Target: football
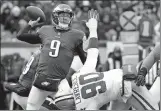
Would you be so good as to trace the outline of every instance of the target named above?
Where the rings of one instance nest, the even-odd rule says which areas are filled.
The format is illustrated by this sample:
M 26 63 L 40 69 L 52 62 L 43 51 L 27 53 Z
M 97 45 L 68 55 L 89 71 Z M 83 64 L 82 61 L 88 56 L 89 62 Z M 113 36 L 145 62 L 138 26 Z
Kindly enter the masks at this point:
M 37 20 L 38 17 L 40 17 L 40 21 L 39 22 L 41 23 L 46 21 L 46 17 L 44 13 L 39 7 L 33 6 L 28 6 L 26 9 L 28 16 L 31 20 Z

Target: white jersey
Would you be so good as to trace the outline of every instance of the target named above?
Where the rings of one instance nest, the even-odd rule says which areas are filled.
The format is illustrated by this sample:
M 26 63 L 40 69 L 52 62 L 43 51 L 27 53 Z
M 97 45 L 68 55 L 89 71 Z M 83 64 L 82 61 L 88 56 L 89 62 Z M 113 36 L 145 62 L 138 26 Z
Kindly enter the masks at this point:
M 74 56 L 71 66 L 71 68 L 75 71 L 81 70 L 79 69 L 84 66 L 83 65 L 83 64 L 80 59 L 79 56 L 75 55 L 77 56 Z
M 129 97 L 131 97 L 132 93 L 132 89 L 131 82 L 129 81 L 125 81 L 124 84 L 125 84 L 124 89 L 125 91 L 123 96 L 121 96 L 122 92 L 122 83 L 123 71 L 120 69 L 116 69 L 105 72 L 96 72 L 83 74 L 79 72 L 73 75 L 72 78 L 72 84 L 73 84 L 72 88 L 76 106 L 76 110 L 86 109 L 86 110 L 90 109 L 91 110 L 97 110 L 102 106 L 107 103 L 113 100 L 120 100 L 126 102 Z

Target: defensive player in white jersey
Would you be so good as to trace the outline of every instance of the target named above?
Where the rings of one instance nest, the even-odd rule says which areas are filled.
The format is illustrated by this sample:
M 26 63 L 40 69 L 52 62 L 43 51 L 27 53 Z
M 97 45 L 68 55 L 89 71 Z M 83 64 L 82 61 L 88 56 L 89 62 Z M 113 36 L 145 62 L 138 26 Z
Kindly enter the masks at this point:
M 76 108 L 76 110 L 82 110 L 80 109 L 87 110 L 97 110 L 103 105 L 113 100 L 119 100 L 130 103 L 136 109 L 149 109 L 149 110 L 153 109 L 158 109 L 158 106 L 156 102 L 153 97 L 152 97 L 148 91 L 145 86 L 139 87 L 135 85 L 134 81 L 136 78 L 136 68 L 129 65 L 126 66 L 121 69 L 117 69 L 106 72 L 94 72 L 93 70 L 95 69 L 98 55 L 98 51 L 97 44 L 98 40 L 97 37 L 97 33 L 94 34 L 89 36 L 90 37 L 89 42 L 89 48 L 87 51 L 87 58 L 85 63 L 83 67 L 76 73 L 72 76 L 72 89 L 74 97 Z M 94 14 L 89 14 L 91 15 L 93 19 L 87 23 L 93 22 L 91 23 L 93 28 L 93 30 L 97 30 L 97 18 L 96 20 Z
M 90 15 L 92 19 L 89 22 L 90 25 L 96 33 L 92 34 L 93 33 L 90 33 L 89 40 L 89 48 L 87 51 L 87 58 L 85 63 L 83 67 L 76 73 L 72 76 L 72 85 L 73 93 L 77 110 L 85 109 L 89 110 L 94 109 L 98 109 L 103 105 L 109 102 L 114 99 L 119 99 L 125 101 L 130 97 L 132 93 L 131 86 L 131 82 L 127 81 L 125 81 L 125 87 L 124 94 L 123 96 L 122 93 L 122 79 L 123 73 L 119 74 L 117 74 L 123 71 L 121 69 L 113 70 L 110 72 L 105 73 L 93 72 L 96 66 L 97 59 L 98 55 L 98 49 L 97 44 L 98 46 L 97 29 L 97 19 L 94 17 L 96 17 L 94 13 L 92 13 L 88 15 Z M 105 81 L 109 81 L 107 85 Z M 116 89 L 114 90 L 111 88 L 115 87 Z M 103 97 L 107 98 L 105 99 L 101 98 Z M 109 77 L 104 77 L 107 75 Z M 106 93 L 108 90 L 108 94 Z M 113 74 L 111 75 L 110 73 L 111 73 Z
M 151 110 L 154 109 L 158 109 L 158 106 L 156 101 L 155 100 L 148 91 L 145 86 L 137 87 L 134 82 L 131 82 L 130 79 L 135 81 L 135 74 L 134 76 L 131 70 L 135 70 L 135 67 L 131 69 L 131 65 L 123 68 L 123 70 L 119 69 L 117 69 L 102 73 L 94 72 L 88 73 L 91 72 L 87 69 L 90 69 L 89 67 L 85 68 L 84 67 L 77 73 L 73 75 L 72 79 L 73 87 L 73 91 L 76 107 L 77 110 L 85 109 L 88 110 L 97 110 L 103 105 L 113 100 L 120 100 L 126 103 L 126 102 L 133 106 L 136 109 L 147 109 Z M 128 79 L 125 79 L 124 84 L 122 78 L 125 78 L 128 77 Z M 87 56 L 87 61 L 92 59 L 88 59 L 89 56 Z M 86 64 L 88 62 L 85 62 L 85 66 Z M 95 53 L 91 53 L 92 55 Z M 131 72 L 131 76 L 130 78 L 130 74 Z M 125 81 L 128 80 L 129 79 L 129 81 Z M 90 51 L 89 49 L 88 52 Z M 124 89 L 124 94 L 123 92 Z
M 153 50 L 141 63 L 141 65 L 139 62 L 138 67 L 142 67 L 138 69 L 138 74 L 136 82 L 137 84 L 137 85 L 141 86 L 139 85 L 144 85 L 145 83 L 145 77 L 147 73 L 145 72 L 148 72 L 150 70 L 154 63 L 158 61 L 159 59 L 160 61 L 160 44 L 161 43 L 157 44 Z M 152 86 L 149 91 L 153 96 L 154 99 L 155 97 L 156 102 L 159 102 L 160 100 L 160 75 L 159 77 L 160 73 L 158 70 L 158 75 L 155 80 Z M 126 103 L 121 102 L 117 100 L 116 100 L 112 102 L 111 103 L 109 108 L 108 106 L 108 109 L 113 110 L 118 110 L 122 109 L 122 110 L 124 109 L 125 110 L 129 109 L 131 105 Z M 145 69 L 148 71 L 141 71 Z M 137 100 L 134 100 L 134 104 L 135 102 Z M 143 73 L 144 76 L 142 76 Z M 141 76 L 141 79 L 140 77 Z M 140 84 L 141 83 L 143 84 Z

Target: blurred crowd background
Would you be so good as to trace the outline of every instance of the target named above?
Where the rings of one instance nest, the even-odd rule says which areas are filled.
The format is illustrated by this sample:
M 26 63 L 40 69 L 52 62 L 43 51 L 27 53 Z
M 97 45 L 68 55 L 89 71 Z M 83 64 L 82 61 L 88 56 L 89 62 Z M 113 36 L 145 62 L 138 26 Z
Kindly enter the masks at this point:
M 152 28 L 155 30 L 153 35 L 154 45 L 160 38 L 160 32 L 159 34 L 160 26 L 160 0 L 146 0 L 148 1 L 143 0 L 133 1 L 135 0 L 130 1 L 114 0 L 98 0 L 100 1 L 92 0 L 81 1 L 79 0 L 67 0 L 63 1 L 57 0 L 47 1 L 29 0 L 31 1 L 23 0 L 3 0 L 0 2 L 1 8 L 0 16 L 1 34 L 1 43 L 16 43 L 21 42 L 16 39 L 16 35 L 18 31 L 26 25 L 30 19 L 28 17 L 26 11 L 26 7 L 31 5 L 40 7 L 45 13 L 47 19 L 46 24 L 51 24 L 50 15 L 55 4 L 61 3 L 65 3 L 70 5 L 75 12 L 75 16 L 74 21 L 72 27 L 81 30 L 85 32 L 88 37 L 88 29 L 85 27 L 84 20 L 87 20 L 88 10 L 92 8 L 97 9 L 100 15 L 100 19 L 98 29 L 98 34 L 100 43 L 105 43 L 109 41 L 115 42 L 116 41 L 120 41 L 120 32 L 124 30 L 120 27 L 119 18 L 122 13 L 126 11 L 133 11 L 136 13 L 138 20 L 145 14 L 152 22 L 154 27 Z M 1 56 L 1 66 L 0 83 L 9 82 L 17 82 L 22 71 L 23 67 L 26 63 L 27 60 L 23 57 L 22 57 L 20 53 L 14 53 L 7 55 Z M 117 45 L 113 51 L 107 55 L 107 60 L 102 63 L 98 61 L 97 71 L 107 71 L 111 69 L 118 68 L 117 66 L 121 67 L 122 63 L 121 58 L 121 49 Z M 2 98 L 0 100 L 0 109 L 9 109 L 14 105 L 9 103 L 12 101 L 10 96 L 7 96 L 9 92 L 3 88 L 3 85 L 0 85 L 0 94 Z M 149 52 L 153 49 L 153 46 L 148 48 Z M 111 61 L 115 61 L 112 66 L 111 65 Z M 141 49 L 139 54 L 143 54 Z M 148 83 L 148 85 L 152 85 L 152 82 Z M 142 60 L 142 56 L 140 56 L 140 60 Z M 154 81 L 154 76 L 153 79 Z
M 30 1 L 24 0 L 15 1 L 15 0 L 4 1 L 2 0 L 1 4 L 1 11 L 0 16 L 1 16 L 0 20 L 1 26 L 1 32 L 2 32 L 1 36 L 1 40 L 4 41 L 16 41 L 15 36 L 19 29 L 25 26 L 29 20 L 25 11 L 25 8 L 32 5 L 40 7 L 44 12 L 46 16 L 47 20 L 47 24 L 50 24 L 51 20 L 50 19 L 50 15 L 53 8 L 55 4 L 60 3 L 65 3 L 70 5 L 73 9 L 75 13 L 75 17 L 73 27 L 76 28 L 83 30 L 85 32 L 87 32 L 82 21 L 83 20 L 87 20 L 87 13 L 88 11 L 91 7 L 98 10 L 100 15 L 100 19 L 98 31 L 99 36 L 100 40 L 104 40 L 113 41 L 119 40 L 120 32 L 122 29 L 119 23 L 119 15 L 125 11 L 130 10 L 134 11 L 137 15 L 139 20 L 144 13 L 146 13 L 153 22 L 154 26 L 158 23 L 160 14 L 159 11 L 160 5 L 160 1 L 158 0 L 150 0 L 144 1 L 146 0 L 130 1 L 111 0 L 107 0 L 101 1 L 102 0 L 97 1 L 93 0 L 87 1 L 68 0 L 62 1 L 58 0 L 48 1 L 42 1 L 34 0 Z

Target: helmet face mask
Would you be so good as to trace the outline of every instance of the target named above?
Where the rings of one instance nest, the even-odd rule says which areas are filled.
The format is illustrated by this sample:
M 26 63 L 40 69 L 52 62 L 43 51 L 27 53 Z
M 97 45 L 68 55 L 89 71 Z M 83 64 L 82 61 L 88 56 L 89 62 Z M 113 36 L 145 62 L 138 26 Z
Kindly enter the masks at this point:
M 58 19 L 60 23 L 66 24 L 70 24 L 71 20 L 71 15 L 72 14 L 63 12 L 59 14 L 58 15 Z
M 70 27 L 72 23 L 74 16 L 74 14 L 70 6 L 69 6 L 65 4 L 61 4 L 57 6 L 56 6 L 53 11 L 52 14 L 52 21 L 54 25 L 57 29 L 66 30 L 68 30 Z

